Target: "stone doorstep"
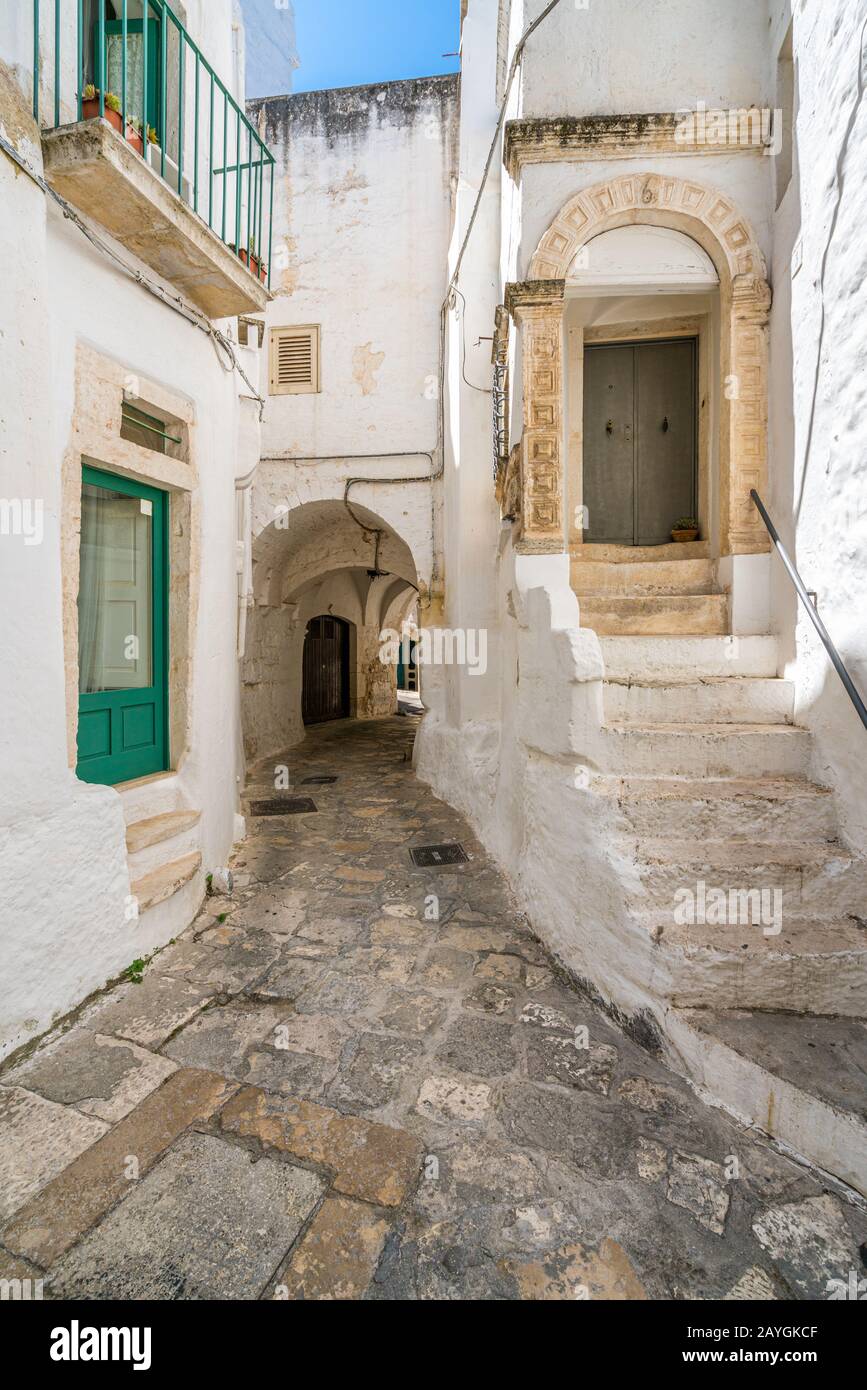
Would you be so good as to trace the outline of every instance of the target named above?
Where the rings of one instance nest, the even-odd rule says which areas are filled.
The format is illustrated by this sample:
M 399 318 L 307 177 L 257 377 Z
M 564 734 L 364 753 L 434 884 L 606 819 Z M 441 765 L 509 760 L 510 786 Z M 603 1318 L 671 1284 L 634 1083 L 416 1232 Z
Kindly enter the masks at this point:
M 225 1133 L 257 1140 L 266 1150 L 273 1149 L 330 1171 L 334 1192 L 382 1207 L 399 1207 L 413 1190 L 420 1176 L 424 1146 L 406 1131 L 329 1109 L 312 1102 L 273 1095 L 254 1087 L 245 1087 L 230 1099 L 220 1113 L 220 1125 Z
M 602 636 L 697 635 L 729 635 L 728 595 L 711 593 L 637 596 L 613 594 L 583 596 L 579 599 L 581 626 L 592 629 Z
M 755 1126 L 798 1156 L 801 1161 L 833 1175 L 863 1197 L 867 1197 L 867 1116 L 863 1107 L 867 1072 L 867 1027 L 861 1019 L 811 1016 L 754 1010 L 672 1009 L 668 1016 L 668 1051 L 673 1052 L 693 1083 L 741 1123 Z

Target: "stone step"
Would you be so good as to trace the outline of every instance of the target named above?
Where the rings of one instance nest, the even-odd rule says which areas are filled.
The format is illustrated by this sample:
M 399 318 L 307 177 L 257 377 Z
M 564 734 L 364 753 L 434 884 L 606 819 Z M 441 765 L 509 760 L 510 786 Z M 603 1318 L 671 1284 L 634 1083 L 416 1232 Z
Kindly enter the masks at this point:
M 712 677 L 697 681 L 663 682 L 640 682 L 606 681 L 604 688 L 604 707 L 606 720 L 636 723 L 792 723 L 794 707 L 794 686 L 792 682 L 774 678 Z
M 572 587 L 579 596 L 614 594 L 637 595 L 707 594 L 715 592 L 715 562 L 709 559 L 660 561 L 632 563 L 611 563 L 573 558 L 570 569 Z
M 610 564 L 658 563 L 668 561 L 684 563 L 695 559 L 710 559 L 710 543 L 704 539 L 692 542 L 668 542 L 660 545 L 637 546 L 601 543 L 589 543 L 573 545 L 570 551 L 570 560 L 579 563 L 591 563 L 598 562 Z
M 740 892 L 775 890 L 781 891 L 783 920 L 828 915 L 839 917 L 862 913 L 867 902 L 867 861 L 857 858 L 840 846 L 818 842 L 761 845 L 715 841 L 679 841 L 645 838 L 627 842 L 636 862 L 637 882 L 630 897 L 637 912 L 674 912 L 681 889 L 695 893 L 698 886 Z
M 800 778 L 692 778 L 660 777 L 599 779 L 593 789 L 616 800 L 630 829 L 637 835 L 657 835 L 662 824 L 673 839 L 706 839 L 769 843 L 779 840 L 791 843 L 833 839 L 838 831 L 834 793 Z
M 171 862 L 164 864 L 131 883 L 131 894 L 137 900 L 140 914 L 171 897 L 195 877 L 201 868 L 202 858 L 201 853 L 193 852 Z
M 867 1015 L 867 930 L 850 917 L 837 920 L 784 918 L 780 935 L 766 935 L 760 920 L 756 925 L 690 925 L 675 923 L 671 913 L 636 915 L 636 922 L 652 939 L 657 960 L 654 966 L 655 988 L 664 994 L 667 1003 L 679 1007 L 768 1010 L 801 1014 L 827 1014 L 864 1019 Z
M 741 1120 L 757 1127 L 805 1159 L 867 1196 L 867 1028 L 861 1021 L 770 1012 L 690 1010 L 673 1009 L 667 1016 L 667 1033 L 673 1057 L 705 1095 Z
M 152 846 L 171 839 L 196 825 L 200 820 L 201 812 L 197 810 L 177 810 L 163 813 L 133 822 L 127 826 L 126 835 L 127 853 L 132 855 Z
M 149 819 L 163 813 L 185 810 L 186 805 L 180 779 L 176 771 L 163 772 L 120 784 L 117 788 L 120 794 L 125 821 L 128 826 L 140 820 Z
M 754 776 L 804 776 L 807 770 L 811 748 L 811 737 L 807 730 L 784 724 L 637 724 L 611 722 L 603 730 L 607 760 L 605 764 L 610 770 L 633 774 L 667 775 L 716 778 L 736 777 L 748 770 Z
M 711 593 L 670 595 L 661 596 L 603 595 L 579 599 L 580 626 L 591 629 L 601 635 L 639 636 L 666 635 L 726 635 L 729 629 L 728 595 Z
M 654 680 L 658 681 L 737 676 L 759 678 L 777 677 L 778 673 L 778 644 L 775 636 L 602 636 L 600 642 L 607 680 Z

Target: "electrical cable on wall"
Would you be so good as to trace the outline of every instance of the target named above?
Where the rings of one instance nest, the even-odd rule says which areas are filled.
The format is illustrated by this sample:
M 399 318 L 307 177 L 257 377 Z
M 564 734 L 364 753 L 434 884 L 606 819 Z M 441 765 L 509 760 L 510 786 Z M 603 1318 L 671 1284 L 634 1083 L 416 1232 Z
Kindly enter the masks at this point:
M 261 420 L 266 402 L 250 381 L 237 359 L 231 340 L 208 319 L 179 296 L 173 295 L 126 261 L 96 235 L 70 204 L 34 169 L 4 137 L 0 134 L 0 149 L 39 187 L 42 192 L 59 206 L 65 218 L 73 223 L 96 249 L 112 261 L 123 273 L 196 328 L 203 332 L 210 338 L 221 366 L 228 372 L 236 371 L 248 388 L 252 398 L 258 403 Z M 228 365 L 220 358 L 221 351 L 229 358 Z

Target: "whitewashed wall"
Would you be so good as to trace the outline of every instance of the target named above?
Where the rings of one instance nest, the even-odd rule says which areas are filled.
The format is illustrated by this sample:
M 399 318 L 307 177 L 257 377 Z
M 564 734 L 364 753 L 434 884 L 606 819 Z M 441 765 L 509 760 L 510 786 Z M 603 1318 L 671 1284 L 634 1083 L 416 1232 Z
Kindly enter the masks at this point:
M 264 425 L 262 452 L 320 456 L 427 450 L 435 447 L 439 311 L 446 285 L 445 261 L 451 222 L 453 161 L 457 114 L 457 79 L 444 77 L 309 93 L 247 104 L 249 113 L 277 159 L 272 284 L 275 299 L 267 311 L 267 325 L 321 324 L 322 391 L 309 396 L 279 396 L 269 399 Z
M 867 103 L 862 96 L 867 62 L 867 8 L 850 0 L 824 0 L 821 5 L 795 5 L 793 35 L 799 87 L 795 172 L 774 220 L 771 421 L 774 460 L 769 507 L 809 590 L 816 591 L 821 615 L 866 701 L 867 697 L 867 395 L 864 368 L 867 353 Z M 854 847 L 867 851 L 867 798 L 864 793 L 863 770 L 867 737 L 803 610 L 797 613 L 792 588 L 780 565 L 773 564 L 775 625 L 784 638 L 788 672 L 797 682 L 797 718 L 815 732 L 814 776 L 837 789 L 844 833 Z M 790 5 L 773 0 L 768 83 L 791 18 Z
M 368 610 L 366 627 L 340 573 L 352 567 L 362 575 L 374 562 L 374 542 L 355 526 L 342 504 L 348 479 L 426 478 L 440 469 L 437 420 L 440 311 L 447 284 L 446 264 L 455 193 L 458 87 L 454 77 L 413 80 L 295 95 L 248 103 L 248 111 L 277 158 L 272 284 L 275 299 L 267 308 L 261 383 L 267 398 L 263 427 L 263 464 L 256 482 L 254 513 L 254 612 L 248 628 L 244 679 L 246 748 L 256 756 L 301 738 L 301 658 L 304 623 L 330 605 L 359 626 L 359 667 L 378 634 L 379 611 Z M 440 484 L 374 481 L 352 486 L 350 500 L 392 536 L 389 568 L 401 554 L 399 571 L 420 587 L 426 604 L 443 586 L 438 534 Z M 319 325 L 321 342 L 321 389 L 316 394 L 268 395 L 267 335 L 272 327 Z M 305 583 L 318 585 L 291 614 L 281 605 L 294 591 L 293 556 L 274 531 L 277 512 L 306 507 L 316 516 L 318 568 L 305 573 Z M 382 713 L 380 702 L 363 698 L 378 682 L 359 668 L 359 713 Z
M 523 67 L 522 102 L 524 116 L 604 115 L 666 111 L 694 107 L 698 99 L 713 107 L 739 107 L 766 99 L 768 18 L 765 0 L 565 0 L 563 0 L 529 42 Z M 549 0 L 512 0 L 524 31 L 538 16 Z
M 192 583 L 199 607 L 189 697 L 192 714 L 189 741 L 177 780 L 179 798 L 203 812 L 199 838 L 205 870 L 224 864 L 232 846 L 238 800 L 238 681 L 235 649 L 237 612 L 234 481 L 241 434 L 248 435 L 246 407 L 239 401 L 238 380 L 219 364 L 210 340 L 117 271 L 14 165 L 0 152 L 0 256 L 14 272 L 0 277 L 0 371 L 4 383 L 0 440 L 0 497 L 41 499 L 45 509 L 42 544 L 27 546 L 22 536 L 0 535 L 0 644 L 2 648 L 0 828 L 0 1056 L 20 1047 L 138 957 L 146 955 L 184 926 L 160 907 L 140 922 L 125 920 L 129 889 L 122 798 L 113 788 L 83 785 L 69 766 L 66 728 L 61 569 L 61 464 L 71 436 L 76 345 L 85 342 L 130 370 L 187 398 L 196 412 L 191 441 L 201 463 L 199 487 L 200 565 Z M 28 99 L 0 64 L 0 131 L 38 171 L 42 157 Z

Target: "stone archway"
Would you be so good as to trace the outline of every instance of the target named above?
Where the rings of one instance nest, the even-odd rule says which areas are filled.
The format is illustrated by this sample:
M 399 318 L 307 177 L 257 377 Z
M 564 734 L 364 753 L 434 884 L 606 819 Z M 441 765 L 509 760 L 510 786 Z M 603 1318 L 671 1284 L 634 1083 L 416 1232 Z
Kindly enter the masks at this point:
M 304 645 L 310 620 L 345 624 L 348 630 L 346 713 L 355 719 L 377 718 L 396 709 L 396 673 L 381 661 L 381 628 L 395 604 L 416 597 L 421 583 L 414 556 L 407 542 L 382 515 L 354 503 L 350 512 L 342 499 L 327 498 L 275 509 L 260 498 L 253 525 L 253 588 L 242 667 L 242 719 L 246 757 L 250 762 L 291 746 L 304 736 Z
M 523 551 L 556 553 L 567 548 L 564 521 L 562 320 L 566 277 L 574 258 L 584 245 L 605 231 L 633 224 L 650 224 L 680 230 L 697 242 L 711 257 L 720 279 L 722 381 L 719 442 L 720 548 L 723 555 L 762 553 L 768 549 L 768 537 L 750 498 L 750 489 L 764 490 L 767 474 L 768 321 L 771 299 L 763 257 L 747 220 L 725 194 L 691 180 L 649 172 L 621 176 L 578 192 L 562 208 L 541 239 L 530 263 L 528 281 L 508 287 L 507 304 L 522 330 L 523 364 L 523 437 L 520 458 L 521 535 L 518 544 Z

